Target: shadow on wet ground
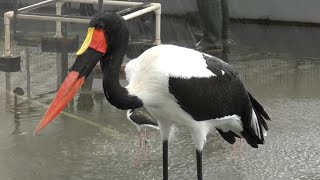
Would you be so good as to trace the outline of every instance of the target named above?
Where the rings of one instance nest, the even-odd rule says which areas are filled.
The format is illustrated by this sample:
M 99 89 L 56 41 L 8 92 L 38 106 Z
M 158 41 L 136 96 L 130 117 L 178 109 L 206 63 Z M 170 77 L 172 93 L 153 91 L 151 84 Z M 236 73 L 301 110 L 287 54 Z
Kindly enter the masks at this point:
M 57 72 L 56 65 L 58 54 L 42 52 L 38 45 L 31 47 L 18 45 L 16 41 L 13 46 L 15 54 L 22 55 L 22 72 L 12 73 L 12 90 L 18 86 L 26 91 L 27 87 L 26 79 L 29 78 L 31 86 L 29 91 L 31 97 L 29 100 L 26 93 L 17 99 L 16 103 L 12 102 L 9 108 L 5 106 L 5 83 L 0 83 L 0 163 L 0 169 L 1 179 L 12 180 L 16 179 L 35 180 L 75 179 L 79 180 L 86 179 L 96 180 L 105 179 L 161 179 L 162 167 L 160 132 L 148 130 L 148 145 L 146 159 L 141 154 L 141 163 L 137 165 L 138 144 L 137 131 L 126 119 L 125 112 L 112 107 L 105 99 L 102 93 L 101 79 L 94 79 L 92 92 L 82 91 L 74 99 L 65 112 L 38 136 L 33 136 L 33 131 L 52 99 L 56 88 Z M 231 147 L 215 132 L 210 135 L 204 151 L 204 179 L 253 180 L 269 179 L 273 180 L 302 179 L 300 180 L 320 179 L 319 169 L 320 165 L 319 149 L 320 115 L 320 53 L 317 49 L 320 43 L 319 35 L 320 27 L 300 27 L 294 26 L 246 24 L 235 22 L 231 24 L 232 38 L 235 42 L 225 53 L 226 60 L 236 68 L 251 93 L 262 103 L 273 120 L 270 124 L 270 129 L 265 145 L 258 149 L 253 149 L 244 143 L 234 158 L 231 154 Z M 194 148 L 187 132 L 183 127 L 178 127 L 175 138 L 170 146 L 170 179 L 196 179 L 195 155 Z M 40 36 L 39 32 L 31 30 L 38 24 L 29 22 L 28 32 L 29 36 Z M 76 32 L 83 36 L 86 30 L 85 26 L 80 26 L 70 34 Z M 26 60 L 28 55 L 30 59 L 30 77 L 27 77 Z M 73 62 L 75 55 L 68 53 L 69 65 Z M 4 73 L 0 71 L 0 82 L 5 82 Z M 41 27 L 42 31 L 47 32 L 47 27 L 45 22 Z M 3 40 L 0 40 L 0 46 L 3 47 Z M 4 26 L 0 25 L 1 33 Z M 179 40 L 173 43 L 179 44 Z M 40 33 L 44 36 L 49 34 Z M 26 25 L 22 23 L 21 28 Z

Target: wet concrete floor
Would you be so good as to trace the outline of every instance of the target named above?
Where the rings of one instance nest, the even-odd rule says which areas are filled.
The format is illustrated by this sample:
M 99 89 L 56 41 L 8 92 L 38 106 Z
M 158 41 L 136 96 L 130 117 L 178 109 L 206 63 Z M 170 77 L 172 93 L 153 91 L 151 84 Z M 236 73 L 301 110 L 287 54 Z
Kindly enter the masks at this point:
M 236 153 L 232 154 L 230 145 L 226 142 L 215 132 L 209 135 L 203 154 L 204 179 L 245 180 L 285 180 L 289 179 L 298 180 L 320 179 L 320 110 L 320 57 L 316 49 L 320 41 L 313 40 L 320 29 L 308 27 L 264 26 L 237 23 L 232 25 L 233 38 L 235 43 L 227 54 L 229 63 L 237 69 L 249 91 L 262 103 L 272 119 L 266 140 L 266 144 L 257 149 L 250 148 L 247 144 L 243 143 Z M 82 92 L 76 96 L 72 105 L 38 136 L 33 136 L 33 131 L 54 96 L 56 73 L 55 65 L 56 61 L 56 55 L 51 53 L 41 53 L 37 47 L 30 47 L 33 62 L 31 69 L 31 99 L 26 100 L 26 94 L 19 98 L 16 105 L 11 104 L 10 108 L 6 108 L 4 84 L 0 82 L 0 173 L 1 179 L 12 180 L 57 180 L 80 180 L 88 179 L 92 180 L 113 179 L 125 180 L 132 179 L 162 179 L 162 162 L 160 133 L 154 130 L 148 130 L 148 144 L 146 155 L 142 151 L 139 156 L 139 146 L 136 128 L 126 120 L 125 113 L 111 106 L 105 99 L 101 90 L 101 80 L 95 79 L 93 92 Z M 191 142 L 189 133 L 182 127 L 178 127 L 169 149 L 170 179 L 196 179 L 195 149 Z M 21 72 L 12 74 L 12 90 L 18 86 L 26 90 L 25 47 L 15 46 L 15 52 L 20 53 L 23 59 Z M 4 74 L 0 71 L 0 81 L 4 82 Z M 75 55 L 69 55 L 71 60 Z

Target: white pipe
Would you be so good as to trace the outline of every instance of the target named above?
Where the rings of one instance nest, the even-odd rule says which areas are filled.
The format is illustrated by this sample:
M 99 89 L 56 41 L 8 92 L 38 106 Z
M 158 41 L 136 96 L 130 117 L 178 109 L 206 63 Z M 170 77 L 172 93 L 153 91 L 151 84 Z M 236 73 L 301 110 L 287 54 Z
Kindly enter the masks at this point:
M 61 22 L 86 23 L 85 24 L 89 23 L 90 19 L 86 19 L 67 17 L 57 17 L 47 16 L 35 15 L 17 14 L 17 18 L 22 19 L 37 20 L 52 21 L 56 21 L 56 37 L 62 37 L 61 26 Z M 149 12 L 155 11 L 156 17 L 156 22 L 155 39 L 154 43 L 157 45 L 161 43 L 161 3 L 151 3 L 150 6 L 135 12 L 129 14 L 123 17 L 126 21 L 127 20 L 140 16 Z M 5 17 L 4 22 L 5 20 L 5 55 L 9 56 L 11 55 L 10 44 L 10 18 L 13 18 L 13 12 L 12 11 L 5 13 Z M 56 14 L 61 16 L 62 9 L 62 5 L 66 2 L 82 2 L 87 3 L 98 2 L 98 0 L 56 0 Z M 112 1 L 104 1 L 104 4 L 121 5 L 138 5 L 143 3 L 137 2 Z
M 138 2 L 122 1 L 116 1 L 108 0 L 104 0 L 103 3 L 103 4 L 107 5 L 111 5 L 126 6 L 133 6 L 143 4 L 142 2 Z M 98 0 L 64 0 L 62 1 L 67 2 L 80 3 L 93 4 L 98 4 Z
M 26 12 L 37 9 L 38 8 L 39 8 L 43 7 L 49 4 L 54 2 L 56 0 L 47 0 L 42 2 L 41 2 L 28 6 L 18 9 L 19 12 Z
M 155 19 L 156 22 L 155 27 L 156 25 L 155 30 L 155 39 L 154 44 L 158 45 L 161 44 L 161 5 L 159 5 L 159 8 L 155 10 L 156 17 L 156 21 Z
M 86 18 L 80 19 L 82 18 L 64 17 L 45 16 L 38 15 L 22 14 L 17 14 L 17 18 L 22 19 L 36 20 L 51 21 L 71 22 L 76 23 L 89 23 L 90 21 L 90 19 L 84 19 Z M 151 12 L 160 7 L 152 6 L 151 6 L 146 8 L 145 8 L 127 15 L 123 17 L 124 19 L 128 20 L 146 13 Z M 12 18 L 11 15 L 10 18 Z
M 14 11 L 9 11 L 4 14 L 4 18 L 5 32 L 5 50 L 4 55 L 5 57 L 9 57 L 12 56 L 11 51 L 11 44 L 10 39 L 11 41 L 10 28 L 10 18 L 12 18 L 14 13 L 12 12 Z M 10 94 L 11 90 L 11 75 L 9 72 L 5 72 L 5 79 L 6 97 L 6 108 L 10 108 L 11 98 Z
M 5 32 L 5 49 L 4 56 L 11 56 L 11 44 L 10 27 L 10 18 L 12 18 L 14 13 L 12 12 L 14 11 L 9 11 L 4 14 L 4 18 Z
M 158 8 L 162 6 L 159 4 L 155 4 L 153 5 L 140 10 L 134 12 L 124 16 L 122 17 L 126 20 L 127 20 L 140 16 L 149 12 L 151 12 L 157 9 L 160 9 Z
M 56 21 L 56 36 L 54 37 L 62 37 L 62 26 L 61 21 Z M 62 7 L 64 3 L 62 1 L 58 0 L 56 2 L 56 15 L 62 15 Z
M 17 18 L 22 19 L 34 20 L 49 21 L 54 21 L 67 22 L 78 23 L 82 23 L 86 24 L 90 22 L 90 19 L 70 18 L 72 17 L 57 17 L 49 16 L 33 15 L 19 14 L 18 13 Z

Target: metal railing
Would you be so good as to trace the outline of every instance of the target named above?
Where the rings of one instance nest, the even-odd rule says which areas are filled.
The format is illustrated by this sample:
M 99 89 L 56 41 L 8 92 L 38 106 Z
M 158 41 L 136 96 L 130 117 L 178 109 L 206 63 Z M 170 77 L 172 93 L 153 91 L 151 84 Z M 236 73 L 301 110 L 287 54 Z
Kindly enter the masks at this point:
M 62 37 L 62 31 L 61 22 L 85 23 L 89 23 L 90 19 L 86 17 L 76 16 L 62 15 L 62 8 L 63 4 L 69 2 L 73 3 L 77 3 L 98 4 L 99 0 L 48 0 L 28 6 L 18 9 L 18 13 L 16 16 L 17 19 L 40 20 L 41 21 L 56 21 L 56 37 Z M 155 12 L 156 17 L 155 20 L 155 35 L 154 44 L 159 45 L 161 42 L 160 32 L 161 30 L 161 4 L 157 3 L 150 3 L 142 9 L 132 12 L 122 17 L 127 20 L 143 15 L 150 12 Z M 5 49 L 4 56 L 11 56 L 11 46 L 10 27 L 11 21 L 14 16 L 14 11 L 9 11 L 4 14 L 5 36 Z M 29 11 L 37 9 L 48 5 L 56 2 L 56 14 L 48 14 L 46 15 L 38 13 L 28 13 Z M 104 0 L 103 3 L 104 5 L 123 6 L 135 6 L 143 4 L 142 2 L 134 2 L 120 1 Z

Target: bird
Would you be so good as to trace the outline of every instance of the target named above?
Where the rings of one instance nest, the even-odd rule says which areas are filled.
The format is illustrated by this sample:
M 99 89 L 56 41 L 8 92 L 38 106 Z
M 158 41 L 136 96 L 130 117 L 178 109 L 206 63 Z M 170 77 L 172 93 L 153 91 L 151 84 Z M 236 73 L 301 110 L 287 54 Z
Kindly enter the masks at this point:
M 148 157 L 147 148 L 147 133 L 146 128 L 148 127 L 159 130 L 158 124 L 148 113 L 143 110 L 132 109 L 127 111 L 127 119 L 136 127 L 138 131 L 139 141 L 139 148 L 138 148 L 135 162 L 135 166 L 136 166 L 140 163 L 141 155 L 141 148 L 143 148 L 144 156 L 144 162 L 146 162 Z
M 129 110 L 128 110 L 126 115 L 128 120 L 137 128 L 139 134 L 140 146 L 141 148 L 144 138 L 146 138 L 146 128 L 148 127 L 159 130 L 158 123 L 146 112 L 141 110 L 131 109 Z M 143 136 L 141 131 L 144 130 L 144 137 L 141 136 Z M 146 141 L 145 139 L 144 144 L 145 146 Z
M 156 119 L 159 126 L 162 143 L 163 179 L 168 180 L 169 176 L 168 165 L 168 141 L 172 126 L 179 125 L 186 127 L 190 133 L 195 146 L 197 170 L 197 180 L 203 180 L 202 167 L 202 152 L 207 140 L 208 133 L 215 129 L 219 132 L 223 139 L 232 144 L 234 143 L 236 137 L 244 138 L 251 147 L 256 148 L 263 144 L 268 131 L 267 120 L 271 120 L 264 108 L 249 92 L 241 81 L 240 76 L 232 66 L 218 58 L 189 48 L 166 44 L 154 46 L 148 49 L 136 58 L 129 61 L 124 69 L 128 83 L 124 88 L 119 82 L 119 72 L 128 46 L 129 32 L 126 22 L 121 16 L 114 13 L 106 12 L 93 17 L 90 21 L 86 38 L 76 55 L 76 59 L 66 78 L 44 116 L 39 123 L 34 132 L 36 134 L 47 125 L 63 110 L 79 89 L 99 60 L 103 75 L 103 91 L 109 103 L 119 109 L 128 110 L 145 107 L 152 117 Z

